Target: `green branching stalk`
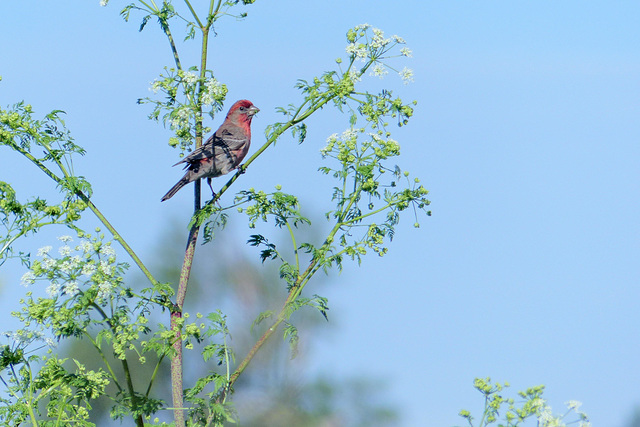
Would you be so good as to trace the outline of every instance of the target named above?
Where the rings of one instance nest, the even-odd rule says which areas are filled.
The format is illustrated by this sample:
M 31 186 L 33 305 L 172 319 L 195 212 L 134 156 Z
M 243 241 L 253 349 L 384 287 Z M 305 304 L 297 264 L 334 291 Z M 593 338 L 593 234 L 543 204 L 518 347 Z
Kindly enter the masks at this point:
M 230 390 L 239 377 L 244 371 L 255 355 L 273 334 L 278 328 L 281 323 L 286 320 L 290 311 L 290 306 L 300 295 L 305 286 L 311 278 L 320 268 L 320 258 L 316 257 L 312 259 L 307 268 L 302 274 L 298 274 L 298 277 L 295 283 L 291 288 L 287 297 L 275 320 L 253 346 L 234 372 L 229 379 L 227 389 Z M 323 246 L 328 246 L 334 239 L 336 234 L 345 223 L 338 221 L 326 237 L 325 242 Z M 356 194 L 354 194 L 348 207 L 345 212 L 349 209 L 356 198 Z
M 105 355 L 101 348 L 89 333 L 84 329 L 83 334 L 86 338 L 88 338 L 94 347 L 98 352 L 104 364 L 109 372 L 114 383 L 119 392 L 123 391 L 122 386 L 118 383 L 117 377 Z
M 193 8 L 189 0 L 184 0 L 188 8 L 195 20 L 197 24 L 200 28 L 203 28 L 204 27 L 197 14 Z M 213 1 L 210 3 L 213 4 Z
M 125 373 L 125 379 L 127 384 L 127 388 L 131 397 L 133 409 L 137 411 L 139 409 L 137 403 L 137 398 L 135 390 L 132 379 L 131 372 L 128 362 L 126 358 L 121 360 L 124 373 Z M 96 310 L 103 318 L 107 323 L 107 324 L 114 334 L 118 333 L 109 317 L 100 306 L 94 303 L 92 305 Z M 144 421 L 143 417 L 140 413 L 136 418 L 136 423 L 138 427 L 144 427 Z M 111 369 L 109 368 L 110 372 L 112 373 Z M 114 375 L 114 380 L 116 378 Z
M 289 221 L 286 221 L 286 225 L 291 237 L 293 248 L 295 256 L 296 270 L 297 274 L 299 275 L 300 266 L 299 257 L 299 253 L 298 246 L 296 242 L 295 234 L 293 230 Z
M 160 368 L 162 361 L 164 360 L 165 354 L 162 354 L 158 359 L 155 366 L 146 391 L 144 395 L 149 398 L 151 390 L 156 378 Z
M 109 231 L 115 239 L 123 248 L 148 279 L 152 285 L 156 285 L 158 282 L 135 252 L 126 241 L 84 192 L 76 188 L 69 188 L 67 180 L 60 178 L 30 153 L 18 145 L 10 142 L 7 145 L 22 154 L 61 187 L 67 189 L 82 200 Z M 62 165 L 58 163 L 67 179 L 70 177 Z
M 122 274 L 125 269 L 102 243 L 103 236 L 93 240 L 80 233 L 79 255 L 70 256 L 71 248 L 60 258 L 53 259 L 45 248 L 23 279 L 26 283 L 55 278 L 51 285 L 74 285 L 75 289 L 46 288 L 50 298 L 26 298 L 26 312 L 20 320 L 40 322 L 60 337 L 87 335 L 100 354 L 108 372 L 100 372 L 107 380 L 110 375 L 123 397 L 115 417 L 133 414 L 138 427 L 143 427 L 143 416 L 156 412 L 163 404 L 149 396 L 164 356 L 171 358 L 172 407 L 175 426 L 185 427 L 188 422 L 215 426 L 230 415 L 226 403 L 235 383 L 264 344 L 284 322 L 285 336 L 295 345 L 298 333 L 290 321 L 293 312 L 304 305 L 317 307 L 326 318 L 327 300 L 316 295 L 311 300 L 300 295 L 319 269 L 340 268 L 343 256 L 359 261 L 369 248 L 381 256 L 387 251 L 382 239 L 392 238 L 398 214 L 410 205 L 421 208 L 428 204 L 423 187 L 399 191 L 394 189 L 399 171 L 382 166 L 381 161 L 399 154 L 399 147 L 386 130 L 388 117 L 398 118 L 398 124 L 404 124 L 414 111 L 385 89 L 378 95 L 356 92 L 354 87 L 364 74 L 379 67 L 394 69 L 383 62 L 390 49 L 405 42 L 399 38 L 385 39 L 381 31 L 365 25 L 348 31 L 346 70 L 330 71 L 308 82 L 300 80 L 296 86 L 304 97 L 297 106 L 278 110 L 287 118 L 268 127 L 265 141 L 227 181 L 214 198 L 201 207 L 201 181 L 194 184 L 194 209 L 174 302 L 169 297 L 172 291 L 167 284 L 158 283 L 136 254 L 91 200 L 90 186 L 80 177 L 73 176 L 70 154 L 82 150 L 71 143 L 59 151 L 47 144 L 56 137 L 35 141 L 47 151 L 45 159 L 36 159 L 29 150 L 30 138 L 20 143 L 1 141 L 25 156 L 55 182 L 67 195 L 66 203 L 77 203 L 79 212 L 88 207 L 127 253 L 153 286 L 151 298 L 125 288 Z M 228 331 L 221 312 L 211 318 L 216 323 L 208 337 L 223 333 L 222 344 L 214 343 L 202 354 L 206 361 L 215 352 L 219 364 L 225 364 L 226 372 L 202 378 L 185 394 L 183 383 L 183 342 L 203 338 L 182 316 L 200 227 L 213 214 L 229 208 L 216 207 L 216 202 L 258 157 L 289 131 L 302 143 L 307 135 L 306 120 L 330 103 L 349 116 L 350 134 L 364 133 L 367 126 L 372 139 L 359 147 L 356 136 L 330 138 L 336 147 L 323 149 L 322 154 L 341 163 L 336 169 L 325 167 L 320 170 L 338 179 L 333 198 L 337 207 L 326 215 L 334 224 L 320 246 L 299 242 L 294 229 L 311 222 L 300 214 L 297 198 L 278 191 L 271 201 L 263 192 L 239 191 L 232 206 L 250 202 L 261 217 L 276 217 L 276 226 L 287 229 L 293 246 L 292 255 L 284 256 L 263 236 L 253 235 L 251 245 L 267 245 L 260 257 L 281 262 L 280 275 L 289 290 L 286 299 L 266 330 L 235 369 L 232 350 L 226 338 Z M 209 0 L 207 19 L 198 15 L 190 0 L 183 0 L 190 18 L 181 17 L 170 1 L 141 0 L 125 7 L 122 13 L 127 20 L 131 9 L 144 11 L 141 31 L 151 17 L 157 17 L 169 43 L 176 68 L 165 68 L 165 73 L 151 85 L 167 95 L 161 102 L 147 98 L 139 101 L 155 104 L 149 118 L 162 120 L 176 133 L 169 143 L 184 150 L 202 146 L 205 130 L 203 118 L 205 112 L 212 116 L 224 106 L 227 89 L 207 68 L 208 45 L 214 22 L 234 5 L 235 1 Z M 201 31 L 200 64 L 184 70 L 169 23 L 175 17 L 187 23 L 187 38 L 193 39 L 197 30 Z M 129 349 L 136 350 L 142 364 L 144 351 L 156 351 L 159 356 L 144 395 L 135 393 L 132 369 L 125 353 Z M 148 334 L 147 317 L 153 307 L 169 308 L 170 324 L 168 331 L 161 324 L 151 340 L 141 343 L 142 353 L 134 343 L 140 333 Z M 119 381 L 101 348 L 103 339 L 107 339 L 122 362 L 124 377 Z M 2 182 L 1 194 L 9 194 L 15 210 L 27 206 L 31 217 L 42 226 L 44 218 L 36 208 L 18 203 L 12 188 Z M 10 233 L 2 242 L 1 256 L 22 233 L 14 234 L 17 227 L 7 220 Z M 67 400 L 57 399 L 58 421 L 66 422 Z M 91 323 L 103 329 L 95 340 L 86 329 Z M 102 285 L 113 286 L 120 294 L 104 297 Z M 199 395 L 213 381 L 215 389 L 206 400 Z M 54 216 L 51 223 L 64 223 L 73 229 L 73 217 L 65 222 Z M 379 182 L 385 172 L 394 177 L 392 182 Z M 359 117 L 367 123 L 363 128 L 354 129 Z M 84 273 L 84 266 L 93 267 L 97 273 Z M 38 403 L 38 395 L 28 397 L 34 405 Z M 93 249 L 83 252 L 81 248 L 86 243 Z M 138 301 L 135 309 L 128 308 L 131 301 Z M 56 394 L 53 384 L 45 393 Z M 368 212 L 362 205 L 369 196 Z M 188 421 L 185 400 L 190 404 Z M 74 258 L 78 264 L 74 267 L 69 265 Z M 210 240 L 205 226 L 205 242 Z M 354 238 L 355 231 L 365 234 Z

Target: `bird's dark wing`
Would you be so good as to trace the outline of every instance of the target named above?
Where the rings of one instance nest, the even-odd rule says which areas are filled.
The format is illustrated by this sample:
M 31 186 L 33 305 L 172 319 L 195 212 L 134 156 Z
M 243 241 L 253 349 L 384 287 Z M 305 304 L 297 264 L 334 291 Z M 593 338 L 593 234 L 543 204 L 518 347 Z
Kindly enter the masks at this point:
M 183 163 L 192 163 L 199 160 L 217 157 L 224 152 L 226 156 L 231 156 L 230 153 L 243 148 L 247 142 L 247 138 L 243 131 L 239 127 L 233 126 L 222 127 L 214 134 L 199 148 L 195 150 L 173 166 Z
M 225 148 L 227 148 L 232 151 L 241 150 L 248 142 L 249 137 L 241 127 L 229 124 L 221 126 L 215 134 L 217 140 L 223 143 Z

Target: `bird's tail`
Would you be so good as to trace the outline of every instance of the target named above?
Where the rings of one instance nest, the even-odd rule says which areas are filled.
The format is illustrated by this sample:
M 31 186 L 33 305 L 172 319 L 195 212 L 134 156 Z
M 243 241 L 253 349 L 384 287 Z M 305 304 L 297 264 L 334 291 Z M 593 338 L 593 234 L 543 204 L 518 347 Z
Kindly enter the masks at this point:
M 164 201 L 169 199 L 175 195 L 179 190 L 190 182 L 187 175 L 185 175 L 182 179 L 177 182 L 163 197 L 160 201 Z

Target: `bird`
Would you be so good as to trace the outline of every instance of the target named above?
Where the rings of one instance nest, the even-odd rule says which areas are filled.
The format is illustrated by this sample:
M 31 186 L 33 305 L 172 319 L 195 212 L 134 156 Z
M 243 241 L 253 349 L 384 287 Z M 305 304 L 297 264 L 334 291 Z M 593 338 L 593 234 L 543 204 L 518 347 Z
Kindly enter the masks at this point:
M 214 134 L 210 136 L 206 142 L 174 165 L 186 163 L 185 167 L 187 171 L 183 177 L 162 197 L 161 201 L 167 200 L 174 196 L 182 187 L 201 178 L 207 178 L 207 182 L 214 196 L 214 192 L 211 185 L 211 179 L 228 173 L 237 169 L 249 150 L 251 138 L 251 131 L 250 127 L 253 116 L 260 110 L 247 100 L 239 100 L 232 105 L 223 123 Z

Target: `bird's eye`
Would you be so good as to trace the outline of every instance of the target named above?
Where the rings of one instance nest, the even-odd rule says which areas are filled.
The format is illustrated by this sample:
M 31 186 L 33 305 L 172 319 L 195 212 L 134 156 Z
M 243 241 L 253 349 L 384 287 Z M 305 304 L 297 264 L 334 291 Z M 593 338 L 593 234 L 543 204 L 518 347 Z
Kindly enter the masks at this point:
M 243 106 L 241 106 L 240 109 L 242 111 L 244 111 L 246 108 Z

